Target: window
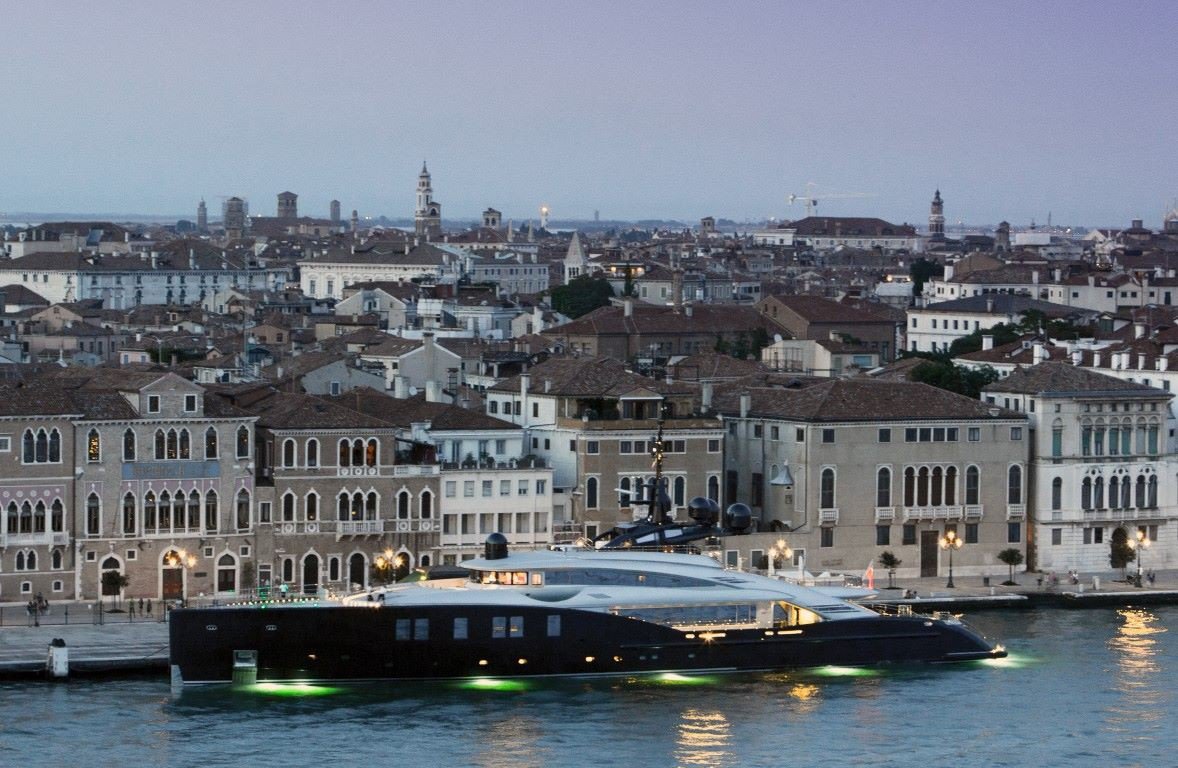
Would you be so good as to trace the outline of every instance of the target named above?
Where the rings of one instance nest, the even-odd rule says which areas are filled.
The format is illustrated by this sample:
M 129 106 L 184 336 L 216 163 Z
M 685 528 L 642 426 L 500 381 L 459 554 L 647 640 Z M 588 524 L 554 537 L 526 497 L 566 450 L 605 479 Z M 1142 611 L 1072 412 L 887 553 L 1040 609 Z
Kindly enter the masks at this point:
M 878 431 L 877 439 L 879 443 L 891 443 L 891 428 L 879 428 Z
M 1062 478 L 1057 477 L 1052 480 L 1051 510 L 1060 510 L 1062 507 Z M 1110 497 L 1116 494 L 1110 493 Z
M 884 467 L 877 470 L 877 492 L 876 507 L 891 507 L 891 469 Z
M 707 453 L 720 453 L 720 440 L 716 439 L 709 439 L 707 442 Z
M 586 500 L 585 504 L 587 509 L 598 509 L 598 479 L 595 477 L 590 477 L 586 479 Z
M 827 428 L 822 430 L 822 442 L 827 444 L 835 442 L 835 430 L 833 429 Z
M 1051 546 L 1058 546 L 1062 544 L 1062 528 L 1051 528 Z
M 804 428 L 795 428 L 795 442 L 800 443 L 805 442 L 805 432 Z
M 876 525 L 876 546 L 890 546 L 890 526 L 886 525 Z
M 966 505 L 978 505 L 980 493 L 980 473 L 977 466 L 971 465 L 966 469 L 965 502 Z
M 184 412 L 189 413 L 195 413 L 197 410 L 197 396 L 194 394 L 190 394 L 184 396 Z
M 834 546 L 834 528 L 830 526 L 820 528 L 820 547 L 825 548 L 830 548 Z
M 291 468 L 296 466 L 296 445 L 294 439 L 286 439 L 283 443 L 283 450 L 282 454 L 283 466 L 287 468 Z
M 445 486 L 445 494 L 447 498 L 452 498 L 456 497 L 456 481 L 446 481 Z
M 965 523 L 965 543 L 970 544 L 976 544 L 979 540 L 979 523 Z
M 536 495 L 545 495 L 547 491 L 547 483 L 546 479 L 537 479 L 535 483 L 535 491 Z
M 160 413 L 160 396 L 156 395 L 149 395 L 147 398 L 147 413 Z
M 218 458 L 217 430 L 211 426 L 206 430 L 205 437 L 205 460 L 214 460 Z
M 1012 465 L 1008 471 L 1008 504 L 1017 505 L 1022 503 L 1022 478 L 1021 467 L 1018 465 Z
M 100 502 L 99 498 L 94 492 L 87 497 L 86 534 L 90 536 L 97 536 L 100 532 Z
M 967 430 L 967 440 L 970 442 L 980 442 L 980 427 L 969 427 Z
M 820 486 L 820 509 L 831 509 L 835 508 L 835 473 L 834 469 L 829 467 L 822 470 Z
M 481 484 L 481 495 L 484 497 L 491 497 L 493 492 L 493 480 L 483 480 Z
M 237 494 L 236 507 L 236 519 L 237 529 L 242 531 L 250 529 L 250 496 L 248 491 L 243 489 Z
M 758 423 L 753 424 L 753 437 L 757 439 L 761 438 L 763 435 L 763 425 Z
M 1021 523 L 1017 522 L 1010 522 L 1007 526 L 1007 533 L 1008 543 L 1020 543 L 1022 538 L 1021 535 Z
M 904 524 L 902 527 L 902 545 L 912 545 L 916 544 L 916 524 Z
M 4 436 L 0 436 L 0 452 L 6 453 L 11 451 L 11 437 L 6 435 Z
M 1022 427 L 1010 427 L 1010 441 L 1020 441 L 1022 438 Z
M 586 454 L 598 454 L 600 450 L 599 442 L 595 440 L 586 441 Z
M 88 432 L 87 439 L 87 462 L 96 462 L 100 461 L 101 449 L 101 442 L 99 434 L 96 429 L 92 429 Z
M 236 458 L 248 458 L 250 454 L 250 439 L 249 430 L 244 424 L 238 428 L 236 435 Z

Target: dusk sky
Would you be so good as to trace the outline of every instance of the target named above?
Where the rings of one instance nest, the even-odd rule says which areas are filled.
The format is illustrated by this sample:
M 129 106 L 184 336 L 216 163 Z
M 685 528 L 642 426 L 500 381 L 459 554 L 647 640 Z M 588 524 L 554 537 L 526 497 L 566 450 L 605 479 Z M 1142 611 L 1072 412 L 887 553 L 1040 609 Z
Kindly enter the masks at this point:
M 300 214 L 326 216 L 332 197 L 364 215 L 412 216 L 416 175 L 426 158 L 445 219 L 472 218 L 489 205 L 521 224 L 547 202 L 556 218 L 718 217 L 746 220 L 805 215 L 790 193 L 871 195 L 820 202 L 818 213 L 874 216 L 924 225 L 934 188 L 941 188 L 948 222 L 1043 224 L 1126 225 L 1134 217 L 1158 228 L 1164 208 L 1178 196 L 1178 97 L 1173 84 L 1178 52 L 1178 2 L 840 3 L 293 2 L 3 3 L 0 211 L 170 213 L 193 218 L 201 196 L 218 218 L 221 196 L 244 195 L 255 214 L 274 215 L 276 192 L 298 192 Z

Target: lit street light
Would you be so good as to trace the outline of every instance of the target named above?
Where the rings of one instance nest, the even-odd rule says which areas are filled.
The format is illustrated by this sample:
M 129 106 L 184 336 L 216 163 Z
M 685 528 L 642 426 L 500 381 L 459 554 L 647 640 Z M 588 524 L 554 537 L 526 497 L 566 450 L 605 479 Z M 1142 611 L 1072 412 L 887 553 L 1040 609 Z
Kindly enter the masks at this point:
M 784 539 L 779 539 L 774 546 L 770 548 L 769 552 L 768 571 L 768 576 L 773 577 L 777 566 L 777 559 L 780 558 L 784 560 L 792 558 L 793 552 Z
M 396 554 L 391 548 L 376 556 L 374 563 L 375 567 L 385 584 L 395 581 L 397 571 L 404 563 L 404 555 Z
M 939 541 L 939 546 L 944 550 L 949 551 L 949 565 L 948 580 L 946 586 L 948 588 L 955 588 L 953 577 L 953 552 L 962 548 L 964 542 L 958 537 L 955 531 L 950 530 L 945 532 L 944 536 Z
M 1143 559 L 1144 553 L 1152 544 L 1145 530 L 1139 528 L 1135 538 L 1131 538 L 1126 542 L 1130 548 L 1136 551 L 1137 568 L 1136 581 L 1136 586 L 1141 587 L 1142 585 Z

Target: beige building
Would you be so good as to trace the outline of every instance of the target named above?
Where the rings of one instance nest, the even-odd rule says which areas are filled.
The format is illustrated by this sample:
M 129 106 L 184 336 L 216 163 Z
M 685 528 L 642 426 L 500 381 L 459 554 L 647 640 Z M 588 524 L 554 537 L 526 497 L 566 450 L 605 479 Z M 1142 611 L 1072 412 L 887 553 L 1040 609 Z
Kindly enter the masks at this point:
M 953 565 L 961 575 L 1002 575 L 1006 569 L 996 558 L 1001 549 L 1025 547 L 1028 501 L 1027 465 L 1029 438 L 1025 416 L 919 383 L 858 380 L 835 380 L 797 389 L 752 389 L 722 407 L 726 431 L 724 505 L 738 501 L 750 504 L 761 528 L 780 532 L 810 572 L 833 570 L 862 571 L 888 549 L 903 561 L 900 576 L 944 576 L 948 570 L 948 557 L 937 541 L 950 530 L 965 542 Z

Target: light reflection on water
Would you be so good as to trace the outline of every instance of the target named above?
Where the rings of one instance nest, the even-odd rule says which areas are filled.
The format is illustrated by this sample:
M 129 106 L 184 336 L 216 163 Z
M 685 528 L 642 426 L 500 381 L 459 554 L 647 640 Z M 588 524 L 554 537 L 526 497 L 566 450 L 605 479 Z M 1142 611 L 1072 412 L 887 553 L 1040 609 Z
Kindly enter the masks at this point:
M 965 618 L 990 637 L 1004 641 L 1012 655 L 1003 662 L 884 668 L 867 675 L 839 668 L 751 675 L 661 676 L 504 684 L 499 680 L 465 685 L 386 684 L 341 687 L 324 696 L 278 695 L 273 691 L 192 690 L 174 698 L 165 682 L 153 680 L 75 681 L 63 685 L 0 683 L 0 764 L 34 768 L 77 764 L 80 752 L 140 768 L 171 766 L 378 764 L 402 764 L 413 755 L 415 764 L 491 768 L 511 766 L 618 766 L 648 768 L 828 764 L 880 768 L 920 766 L 1067 766 L 1071 768 L 1173 765 L 1178 743 L 1167 722 L 1178 683 L 1178 631 L 1178 607 L 1149 610 L 1046 610 L 980 614 Z

